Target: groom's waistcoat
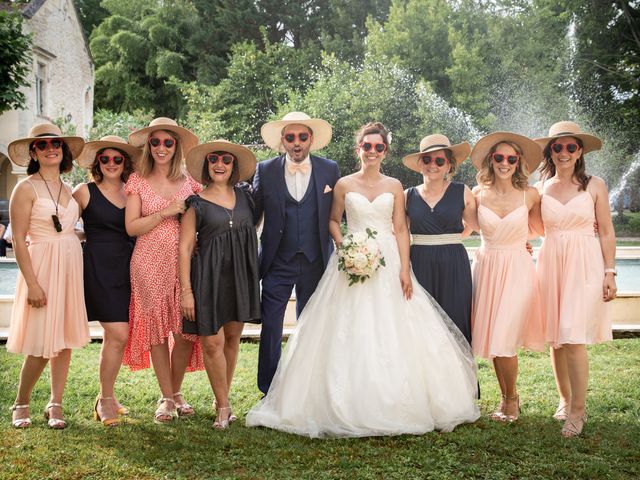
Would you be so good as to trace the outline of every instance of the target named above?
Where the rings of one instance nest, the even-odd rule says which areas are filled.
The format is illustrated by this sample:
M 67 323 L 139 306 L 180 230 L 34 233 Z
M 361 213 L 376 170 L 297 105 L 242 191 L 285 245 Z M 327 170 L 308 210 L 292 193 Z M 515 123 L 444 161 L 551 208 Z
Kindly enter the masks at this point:
M 297 202 L 286 189 L 285 194 L 285 223 L 282 236 L 278 250 L 278 255 L 288 262 L 296 253 L 303 253 L 310 262 L 314 261 L 321 253 L 321 248 L 319 231 L 318 206 L 315 181 L 312 174 L 305 196 Z

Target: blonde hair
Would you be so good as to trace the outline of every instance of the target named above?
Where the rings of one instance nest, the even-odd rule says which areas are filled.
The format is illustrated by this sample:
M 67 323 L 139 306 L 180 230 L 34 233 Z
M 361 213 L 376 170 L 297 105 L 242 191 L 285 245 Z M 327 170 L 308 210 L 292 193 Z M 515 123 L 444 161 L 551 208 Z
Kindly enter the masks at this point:
M 182 179 L 185 175 L 183 165 L 183 151 L 180 138 L 175 132 L 159 129 L 150 133 L 145 142 L 143 148 L 139 163 L 136 166 L 136 170 L 141 177 L 146 177 L 151 174 L 155 163 L 150 149 L 148 140 L 155 131 L 163 131 L 170 135 L 176 142 L 173 156 L 171 162 L 170 170 L 167 178 L 173 181 Z
M 480 186 L 491 187 L 495 182 L 495 173 L 493 168 L 492 155 L 496 150 L 499 145 L 504 144 L 512 147 L 520 157 L 519 161 L 516 165 L 516 169 L 511 179 L 512 185 L 517 189 L 522 190 L 526 190 L 528 183 L 528 178 L 529 174 L 526 163 L 526 159 L 524 158 L 522 149 L 515 143 L 508 141 L 501 141 L 494 145 L 483 159 L 479 170 L 476 176 L 476 180 Z

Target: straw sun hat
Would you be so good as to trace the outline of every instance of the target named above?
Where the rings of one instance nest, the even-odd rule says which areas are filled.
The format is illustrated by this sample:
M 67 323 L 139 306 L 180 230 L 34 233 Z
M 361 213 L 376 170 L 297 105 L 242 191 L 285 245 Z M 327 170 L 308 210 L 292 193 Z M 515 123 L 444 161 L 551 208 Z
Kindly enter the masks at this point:
M 510 132 L 499 131 L 489 134 L 481 138 L 475 145 L 470 155 L 471 160 L 475 168 L 479 170 L 482 166 L 482 162 L 494 145 L 499 143 L 508 142 L 516 144 L 523 151 L 523 158 L 526 163 L 529 172 L 534 172 L 542 160 L 543 156 L 542 149 L 536 142 L 525 136 Z
M 420 158 L 426 153 L 439 150 L 450 150 L 456 164 L 459 165 L 468 157 L 472 147 L 466 141 L 453 146 L 446 135 L 438 134 L 433 134 L 423 138 L 420 143 L 419 152 L 413 153 L 406 156 L 402 159 L 403 164 L 408 168 L 419 173 L 422 173 Z
M 602 147 L 602 142 L 600 138 L 590 134 L 582 133 L 581 129 L 575 122 L 569 121 L 563 121 L 555 123 L 551 126 L 547 137 L 539 138 L 534 140 L 544 149 L 551 140 L 561 137 L 572 137 L 580 139 L 583 144 L 583 153 L 587 153 L 591 151 L 598 150 Z
M 199 145 L 191 149 L 187 155 L 186 160 L 186 168 L 190 175 L 198 182 L 202 184 L 202 172 L 203 164 L 206 160 L 205 157 L 208 153 L 215 152 L 227 152 L 232 154 L 236 157 L 238 165 L 239 181 L 244 181 L 252 177 L 256 168 L 256 158 L 252 151 L 245 147 L 222 139 L 217 140 Z
M 31 158 L 29 151 L 29 147 L 32 142 L 43 139 L 52 138 L 59 138 L 63 140 L 70 150 L 73 158 L 76 158 L 82 150 L 85 143 L 83 138 L 78 136 L 63 136 L 59 127 L 50 123 L 44 123 L 33 126 L 30 130 L 27 137 L 18 139 L 11 142 L 8 147 L 8 153 L 12 162 L 20 166 L 27 166 Z
M 312 151 L 316 151 L 321 149 L 328 145 L 332 136 L 332 128 L 330 124 L 324 120 L 310 117 L 306 114 L 302 112 L 290 112 L 280 120 L 269 122 L 265 124 L 261 127 L 261 135 L 266 145 L 273 150 L 280 152 L 285 152 L 281 139 L 283 128 L 289 125 L 298 124 L 304 125 L 310 128 L 313 133 L 313 142 L 310 149 Z
M 134 164 L 138 161 L 141 154 L 141 150 L 127 143 L 128 142 L 121 137 L 114 135 L 103 136 L 100 140 L 86 143 L 82 152 L 77 159 L 78 164 L 84 168 L 89 168 L 93 165 L 97 152 L 104 149 L 110 148 L 119 150 L 128 154 L 131 160 Z
M 129 135 L 128 139 L 129 143 L 135 147 L 143 147 L 147 141 L 152 132 L 160 130 L 169 131 L 175 133 L 178 137 L 182 147 L 183 154 L 186 155 L 190 149 L 194 147 L 198 144 L 198 140 L 197 136 L 187 129 L 179 126 L 175 120 L 165 117 L 158 117 L 151 121 L 149 126 L 133 132 Z

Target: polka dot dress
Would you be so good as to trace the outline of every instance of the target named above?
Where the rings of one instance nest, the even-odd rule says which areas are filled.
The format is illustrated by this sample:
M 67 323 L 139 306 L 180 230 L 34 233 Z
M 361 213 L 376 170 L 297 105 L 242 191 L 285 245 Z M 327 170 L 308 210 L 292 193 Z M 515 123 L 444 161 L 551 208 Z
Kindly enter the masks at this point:
M 158 226 L 137 238 L 131 261 L 130 271 L 131 281 L 131 301 L 129 309 L 129 335 L 123 362 L 133 370 L 150 368 L 150 347 L 168 342 L 171 351 L 174 343 L 172 333 L 181 333 L 182 326 L 178 269 L 178 252 L 180 225 L 175 216 L 162 221 Z M 170 202 L 154 192 L 145 179 L 134 172 L 125 186 L 126 195 L 140 195 L 142 216 L 148 216 L 158 212 L 167 206 Z M 187 339 L 196 342 L 186 371 L 203 370 L 204 366 L 200 344 L 196 335 L 183 335 Z M 201 185 L 188 176 L 171 200 L 184 199 L 202 190 Z

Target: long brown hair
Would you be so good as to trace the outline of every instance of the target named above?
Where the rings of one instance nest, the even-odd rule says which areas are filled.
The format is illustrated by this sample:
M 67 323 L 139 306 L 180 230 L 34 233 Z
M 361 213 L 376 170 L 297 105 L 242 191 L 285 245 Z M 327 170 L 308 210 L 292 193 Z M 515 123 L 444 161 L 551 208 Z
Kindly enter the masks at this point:
M 551 147 L 556 140 L 555 138 L 550 140 L 544 149 L 544 159 L 540 169 L 541 177 L 543 181 L 554 177 L 556 173 L 556 168 L 551 158 Z M 578 158 L 574 167 L 573 177 L 578 181 L 579 187 L 579 191 L 586 190 L 592 175 L 586 175 L 586 168 L 584 156 L 582 152 L 579 158 Z M 574 139 L 581 149 L 583 149 L 583 143 L 578 137 L 569 137 Z
M 161 130 L 167 133 L 176 141 L 176 145 L 173 157 L 172 158 L 168 179 L 174 181 L 184 178 L 183 161 L 183 151 L 179 136 L 174 132 L 167 130 L 158 129 L 157 131 Z M 140 161 L 136 167 L 136 171 L 143 177 L 147 177 L 153 169 L 154 164 L 154 160 L 150 149 L 148 140 L 154 132 L 151 132 L 144 144 Z
M 499 145 L 504 144 L 511 146 L 521 158 L 516 166 L 516 170 L 511 178 L 512 185 L 519 190 L 526 190 L 528 183 L 528 177 L 529 173 L 527 168 L 522 149 L 515 143 L 508 141 L 501 141 L 493 146 L 483 160 L 480 168 L 476 176 L 476 179 L 479 185 L 489 187 L 495 183 L 495 174 L 492 161 L 492 155 L 496 150 Z

